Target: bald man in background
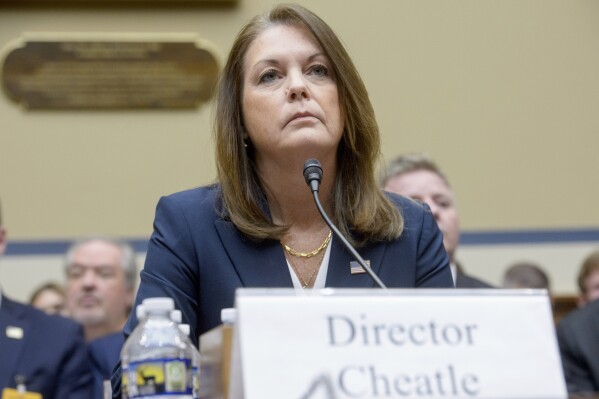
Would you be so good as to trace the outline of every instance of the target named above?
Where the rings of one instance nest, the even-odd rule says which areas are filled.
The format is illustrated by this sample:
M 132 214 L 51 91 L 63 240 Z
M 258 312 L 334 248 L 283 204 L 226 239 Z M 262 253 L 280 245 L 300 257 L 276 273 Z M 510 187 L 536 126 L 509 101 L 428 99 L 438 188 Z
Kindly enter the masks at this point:
M 454 194 L 445 176 L 432 159 L 423 154 L 401 155 L 389 164 L 381 180 L 381 185 L 384 190 L 408 197 L 427 204 L 431 210 L 443 235 L 444 246 L 449 256 L 452 275 L 456 288 L 493 288 L 490 284 L 466 274 L 455 258 L 455 253 L 459 243 L 460 235 L 459 218 L 455 202 Z

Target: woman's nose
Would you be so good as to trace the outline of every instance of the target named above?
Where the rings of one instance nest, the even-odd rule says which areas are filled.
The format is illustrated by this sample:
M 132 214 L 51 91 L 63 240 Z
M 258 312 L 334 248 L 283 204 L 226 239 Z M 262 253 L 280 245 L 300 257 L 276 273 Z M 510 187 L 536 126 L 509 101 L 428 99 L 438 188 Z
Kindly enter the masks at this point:
M 286 92 L 287 98 L 292 101 L 310 98 L 310 92 L 308 88 L 307 83 L 303 74 L 293 73 L 289 75 L 289 85 Z

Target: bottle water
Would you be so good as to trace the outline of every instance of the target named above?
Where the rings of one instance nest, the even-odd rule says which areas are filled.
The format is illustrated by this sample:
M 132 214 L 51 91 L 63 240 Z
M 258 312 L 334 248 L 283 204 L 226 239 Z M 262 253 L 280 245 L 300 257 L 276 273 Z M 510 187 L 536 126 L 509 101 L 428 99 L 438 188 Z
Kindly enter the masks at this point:
M 128 364 L 121 362 L 122 377 L 121 380 L 121 399 L 128 399 L 128 380 L 129 376 L 128 369 Z M 136 317 L 139 324 L 145 321 L 146 313 L 143 304 L 139 304 L 136 308 Z M 121 358 L 122 356 L 122 350 L 121 352 Z
M 200 386 L 200 376 L 201 356 L 197 348 L 192 344 L 190 339 L 190 344 L 192 348 L 192 387 L 193 385 L 192 394 L 193 398 L 199 398 Z M 191 330 L 189 324 L 179 324 L 179 328 L 186 336 L 190 337 Z
M 199 397 L 199 381 L 200 359 L 200 354 L 198 350 L 191 341 L 190 332 L 191 332 L 189 324 L 182 324 L 182 313 L 179 309 L 175 309 L 170 312 L 170 317 L 173 322 L 177 323 L 180 330 L 188 339 L 188 343 L 191 349 L 192 355 L 192 397 L 195 399 Z
M 193 346 L 187 338 L 170 318 L 170 314 L 174 307 L 174 301 L 170 298 L 148 298 L 143 301 L 140 315 L 146 314 L 125 343 L 121 352 L 121 359 L 123 371 L 122 383 L 125 388 L 121 398 L 136 399 L 192 399 L 192 370 Z
M 180 310 L 176 309 L 175 309 L 170 312 L 170 318 L 176 325 L 180 325 L 182 321 L 182 313 Z

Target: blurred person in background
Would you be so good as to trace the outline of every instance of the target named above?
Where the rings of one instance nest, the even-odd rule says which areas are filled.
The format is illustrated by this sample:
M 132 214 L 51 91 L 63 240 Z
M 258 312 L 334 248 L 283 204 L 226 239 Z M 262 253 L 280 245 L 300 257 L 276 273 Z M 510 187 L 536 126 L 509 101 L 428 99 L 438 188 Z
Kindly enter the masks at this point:
M 54 282 L 49 282 L 42 285 L 35 290 L 30 297 L 29 304 L 36 308 L 44 311 L 49 314 L 59 314 L 66 317 L 68 313 L 66 309 L 66 292 L 62 286 Z
M 580 269 L 577 280 L 579 291 L 578 306 L 581 307 L 595 300 L 599 299 L 599 250 L 596 250 L 587 256 L 583 262 Z
M 548 276 L 539 265 L 529 262 L 519 262 L 510 266 L 504 273 L 502 284 L 502 288 L 516 288 L 545 289 L 550 291 L 550 280 Z
M 599 300 L 595 300 L 575 310 L 559 321 L 557 327 L 557 335 L 567 388 L 570 393 L 599 393 Z
M 466 274 L 457 260 L 455 255 L 460 239 L 459 217 L 455 202 L 455 197 L 448 180 L 444 174 L 431 158 L 424 154 L 410 154 L 399 156 L 389 163 L 381 179 L 381 186 L 384 190 L 405 196 L 417 201 L 425 203 L 429 206 L 442 233 L 444 246 L 450 258 L 451 271 L 455 286 L 459 288 L 493 288 L 491 285 L 479 279 Z
M 45 399 L 89 399 L 91 395 L 91 377 L 83 334 L 81 326 L 71 320 L 55 315 L 49 315 L 31 306 L 15 302 L 7 297 L 0 285 L 0 394 L 2 398 L 17 397 L 19 390 L 40 394 Z M 3 224 L 0 209 L 0 257 L 4 254 L 7 244 L 7 232 Z
M 89 341 L 115 333 L 120 333 L 131 309 L 133 299 L 135 292 L 135 278 L 137 271 L 135 253 L 129 244 L 116 239 L 105 237 L 91 237 L 79 241 L 73 244 L 68 250 L 65 257 L 65 269 L 67 280 L 67 308 L 71 317 L 83 325 L 86 339 Z
M 599 251 L 596 250 L 587 256 L 582 263 L 577 280 L 580 292 L 578 300 L 578 308 L 560 320 L 557 326 L 557 335 L 567 388 L 570 393 L 599 393 Z
M 127 242 L 107 237 L 89 237 L 74 243 L 68 250 L 65 257 L 65 269 L 67 280 L 67 306 L 70 316 L 83 325 L 88 346 L 94 377 L 94 398 L 102 398 L 103 381 L 110 379 L 114 366 L 118 363 L 124 340 L 122 329 L 129 315 L 135 293 L 135 284 L 137 269 L 134 250 Z
M 555 311 L 555 300 L 552 296 L 550 278 L 540 265 L 530 262 L 517 262 L 508 267 L 504 274 L 502 282 L 502 288 L 509 289 L 545 289 L 549 298 L 551 306 Z M 554 311 L 554 318 L 557 319 Z

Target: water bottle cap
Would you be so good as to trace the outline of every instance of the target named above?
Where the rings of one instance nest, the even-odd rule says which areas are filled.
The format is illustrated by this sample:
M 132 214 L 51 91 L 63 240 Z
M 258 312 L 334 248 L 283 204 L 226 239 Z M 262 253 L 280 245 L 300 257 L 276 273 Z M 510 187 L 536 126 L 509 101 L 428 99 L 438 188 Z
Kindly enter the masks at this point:
M 189 324 L 179 324 L 179 326 L 178 326 L 181 332 L 187 336 L 191 335 L 190 334 L 190 328 Z
M 180 310 L 176 309 L 175 309 L 171 311 L 170 316 L 171 320 L 176 323 L 178 323 L 180 324 L 182 320 L 182 313 Z
M 235 323 L 237 314 L 237 310 L 234 308 L 225 308 L 221 310 L 221 322 L 225 324 L 231 324 Z
M 147 313 L 154 311 L 167 311 L 169 312 L 174 309 L 174 301 L 172 298 L 164 297 L 159 297 L 155 298 L 148 298 L 144 299 L 142 303 Z
M 146 310 L 143 304 L 139 304 L 136 308 L 136 318 L 139 320 L 143 319 L 146 315 Z

